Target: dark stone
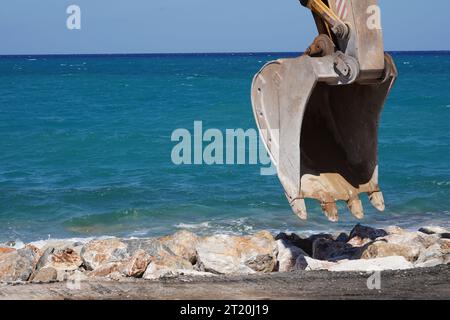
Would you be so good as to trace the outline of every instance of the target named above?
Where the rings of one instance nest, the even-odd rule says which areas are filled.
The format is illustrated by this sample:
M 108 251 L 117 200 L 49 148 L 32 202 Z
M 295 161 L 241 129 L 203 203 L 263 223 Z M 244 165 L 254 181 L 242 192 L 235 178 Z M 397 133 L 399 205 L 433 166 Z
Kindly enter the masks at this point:
M 314 241 L 313 248 L 313 252 L 312 256 L 314 259 L 328 261 L 337 261 L 347 259 L 351 260 L 355 259 L 359 259 L 363 250 L 363 247 L 354 247 L 344 242 L 341 242 L 324 238 L 321 238 Z
M 345 243 L 349 241 L 350 240 L 348 234 L 343 232 L 344 233 L 340 233 L 336 239 L 336 241 L 340 242 L 344 242 Z
M 311 235 L 308 239 L 313 242 L 319 239 L 322 239 L 335 240 L 332 234 L 328 234 L 322 233 L 321 234 Z
M 441 236 L 441 238 L 446 239 L 450 239 L 450 233 L 443 233 L 439 236 Z
M 362 239 L 366 239 L 375 240 L 378 238 L 387 236 L 388 234 L 385 230 L 381 229 L 371 228 L 373 227 L 364 226 L 360 224 L 357 224 L 350 233 L 349 237 L 349 241 L 350 240 L 355 237 L 358 237 Z
M 418 231 L 425 234 L 430 235 L 436 234 L 435 233 L 435 232 L 427 228 L 420 228 Z
M 289 245 L 297 247 L 301 249 L 310 256 L 312 255 L 312 251 L 313 241 L 314 239 L 309 238 L 305 239 L 295 234 L 291 234 L 281 233 L 275 237 L 275 240 L 282 240 L 286 242 Z

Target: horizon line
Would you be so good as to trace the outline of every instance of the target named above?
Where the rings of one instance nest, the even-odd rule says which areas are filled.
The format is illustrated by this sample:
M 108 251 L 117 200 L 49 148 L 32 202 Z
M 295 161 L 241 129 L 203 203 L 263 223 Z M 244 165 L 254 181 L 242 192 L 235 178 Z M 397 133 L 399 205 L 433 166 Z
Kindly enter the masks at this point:
M 63 56 L 168 56 L 193 55 L 191 56 L 200 55 L 258 55 L 281 54 L 302 54 L 305 52 L 299 51 L 256 51 L 254 52 L 239 51 L 235 52 L 186 52 L 150 53 L 59 53 L 37 54 L 0 54 L 0 57 L 49 57 L 56 56 L 54 57 Z M 424 54 L 435 53 L 450 53 L 450 50 L 388 50 L 385 52 L 394 54 L 403 53 L 420 53 Z

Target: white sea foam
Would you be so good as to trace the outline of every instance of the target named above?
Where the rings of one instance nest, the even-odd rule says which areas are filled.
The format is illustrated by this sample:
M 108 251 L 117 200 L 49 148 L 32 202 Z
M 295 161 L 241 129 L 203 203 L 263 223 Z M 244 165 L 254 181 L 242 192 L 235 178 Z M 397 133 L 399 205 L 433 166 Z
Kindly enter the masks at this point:
M 4 244 L 0 244 L 1 245 L 8 247 L 10 247 L 18 250 L 19 249 L 23 248 L 24 246 L 25 248 L 25 243 L 20 240 L 18 240 L 14 242 L 13 245 L 7 244 L 9 243 Z
M 237 218 L 239 219 L 234 219 L 215 221 L 215 220 L 198 223 L 194 224 L 186 223 L 180 223 L 175 225 L 175 228 L 189 230 L 193 232 L 206 235 L 217 234 L 239 235 L 251 233 L 255 230 L 254 226 L 250 223 L 248 218 Z
M 52 239 L 50 238 L 46 240 L 40 240 L 32 242 L 29 243 L 39 249 L 41 249 L 50 243 L 56 243 L 60 242 L 71 243 L 78 243 L 85 244 L 93 240 L 99 240 L 113 238 L 112 236 L 102 236 L 98 237 L 94 237 L 78 238 L 56 239 Z
M 206 228 L 210 227 L 210 222 L 201 222 L 203 223 L 194 224 L 180 223 L 174 226 L 177 228 L 180 229 L 195 229 Z

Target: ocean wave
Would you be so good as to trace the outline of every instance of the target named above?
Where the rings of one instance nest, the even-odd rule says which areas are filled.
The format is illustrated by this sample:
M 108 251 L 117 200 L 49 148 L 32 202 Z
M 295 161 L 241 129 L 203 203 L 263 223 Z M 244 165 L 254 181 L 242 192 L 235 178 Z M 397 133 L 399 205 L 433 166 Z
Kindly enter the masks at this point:
M 251 223 L 249 218 L 239 218 L 235 219 L 217 220 L 206 221 L 198 223 L 177 223 L 174 227 L 180 230 L 185 229 L 202 235 L 221 234 L 240 235 L 249 233 L 255 231 L 255 225 Z
M 433 185 L 434 184 L 438 186 L 450 186 L 450 181 L 433 181 Z
M 210 226 L 210 222 L 201 222 L 203 223 L 194 224 L 180 223 L 175 225 L 175 228 L 182 229 L 192 229 L 209 228 Z
M 76 238 L 56 238 L 52 239 L 51 237 L 45 240 L 43 239 L 30 242 L 28 244 L 33 246 L 39 249 L 43 248 L 50 243 L 55 244 L 59 242 L 70 243 L 78 243 L 85 244 L 95 239 L 104 239 L 113 238 L 110 236 L 103 236 L 99 237 Z M 0 243 L 0 246 L 9 247 L 19 250 L 25 247 L 25 242 L 21 240 L 12 241 L 3 243 Z

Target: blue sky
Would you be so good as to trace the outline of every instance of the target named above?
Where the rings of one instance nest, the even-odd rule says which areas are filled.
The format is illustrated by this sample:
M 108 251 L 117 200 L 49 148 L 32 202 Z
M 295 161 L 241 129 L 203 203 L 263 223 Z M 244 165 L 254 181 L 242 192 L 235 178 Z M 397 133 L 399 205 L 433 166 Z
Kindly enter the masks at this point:
M 112 0 L 7 0 L 0 3 L 0 54 L 45 54 L 68 53 L 146 53 L 187 52 L 250 52 L 273 51 L 303 51 L 313 39 L 316 33 L 315 26 L 309 12 L 298 4 L 298 0 Z M 378 0 L 382 10 L 382 18 L 386 50 L 450 50 L 450 29 L 447 25 L 450 8 L 450 1 L 446 0 L 421 1 L 417 0 Z M 69 31 L 66 27 L 66 8 L 73 3 L 79 5 L 82 11 L 82 29 Z

